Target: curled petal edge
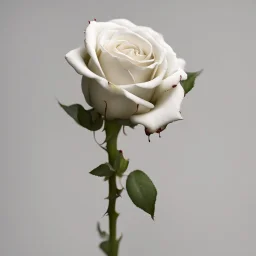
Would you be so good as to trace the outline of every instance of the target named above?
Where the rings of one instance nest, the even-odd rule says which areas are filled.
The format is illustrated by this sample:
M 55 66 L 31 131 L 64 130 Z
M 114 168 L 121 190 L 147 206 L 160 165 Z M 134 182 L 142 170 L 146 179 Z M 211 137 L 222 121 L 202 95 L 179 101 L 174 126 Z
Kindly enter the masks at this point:
M 73 50 L 72 50 L 66 54 L 65 58 L 70 65 L 74 68 L 77 73 L 81 75 L 89 78 L 94 79 L 103 87 L 113 93 L 121 94 L 137 104 L 142 105 L 146 107 L 151 109 L 155 106 L 151 103 L 134 95 L 126 90 L 107 81 L 106 79 L 99 76 L 91 71 L 87 66 L 84 59 L 88 58 L 88 54 L 85 48 L 86 47 L 80 47 Z
M 140 124 L 144 126 L 149 133 L 153 133 L 157 132 L 160 128 L 164 127 L 170 123 L 176 121 L 183 119 L 181 115 L 180 110 L 181 104 L 184 97 L 184 90 L 180 83 L 177 87 L 173 88 L 167 92 L 164 93 L 158 100 L 155 106 L 151 111 L 144 114 L 137 115 L 133 115 L 130 119 L 132 123 L 136 124 Z

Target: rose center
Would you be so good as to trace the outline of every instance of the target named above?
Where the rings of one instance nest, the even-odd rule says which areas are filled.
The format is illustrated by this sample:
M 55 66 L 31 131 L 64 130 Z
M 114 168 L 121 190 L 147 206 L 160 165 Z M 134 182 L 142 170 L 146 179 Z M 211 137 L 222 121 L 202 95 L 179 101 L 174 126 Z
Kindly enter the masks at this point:
M 116 47 L 116 48 L 118 51 L 130 56 L 138 56 L 142 57 L 143 55 L 145 58 L 146 54 L 143 49 L 142 49 L 136 45 L 132 44 L 128 42 L 120 42 Z

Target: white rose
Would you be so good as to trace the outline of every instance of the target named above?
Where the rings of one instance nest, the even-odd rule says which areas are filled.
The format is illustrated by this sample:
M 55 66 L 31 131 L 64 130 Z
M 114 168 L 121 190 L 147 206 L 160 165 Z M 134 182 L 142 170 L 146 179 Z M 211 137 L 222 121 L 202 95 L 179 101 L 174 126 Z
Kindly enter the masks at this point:
M 66 54 L 65 58 L 68 62 L 82 77 L 82 89 L 87 103 L 107 119 L 130 119 L 133 123 L 144 125 L 148 134 L 161 131 L 165 128 L 168 123 L 182 119 L 180 112 L 181 103 L 184 97 L 184 90 L 179 81 L 187 79 L 187 75 L 184 71 L 185 61 L 177 58 L 171 47 L 166 43 L 161 35 L 148 27 L 138 26 L 125 19 L 117 19 L 109 22 L 101 22 L 91 21 L 85 32 L 85 46 L 73 50 Z

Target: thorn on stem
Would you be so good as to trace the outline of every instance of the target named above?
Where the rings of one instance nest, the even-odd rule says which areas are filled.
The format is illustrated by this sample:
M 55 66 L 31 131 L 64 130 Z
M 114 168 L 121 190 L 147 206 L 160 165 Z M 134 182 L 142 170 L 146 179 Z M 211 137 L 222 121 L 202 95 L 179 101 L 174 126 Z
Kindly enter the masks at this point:
M 109 215 L 108 210 L 103 214 L 102 218 Z

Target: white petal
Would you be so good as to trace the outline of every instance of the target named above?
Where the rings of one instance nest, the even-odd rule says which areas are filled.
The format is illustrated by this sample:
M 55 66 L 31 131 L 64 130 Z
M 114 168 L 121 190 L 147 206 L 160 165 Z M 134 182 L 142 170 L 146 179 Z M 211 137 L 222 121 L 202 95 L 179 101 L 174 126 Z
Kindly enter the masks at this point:
M 179 68 L 184 70 L 186 65 L 186 61 L 184 59 L 180 58 L 178 58 L 177 62 L 178 60 L 178 64 Z
M 99 85 L 96 81 L 91 79 L 89 86 L 88 84 L 89 89 L 90 101 L 95 109 L 104 116 L 106 114 L 106 119 L 113 119 L 117 118 L 126 119 L 131 118 L 129 117 L 135 113 L 138 113 L 138 105 L 142 106 L 145 112 L 150 110 L 154 105 L 132 94 L 125 90 L 120 90 L 119 88 L 115 89 L 121 93 L 114 93 L 110 90 Z
M 140 98 L 126 90 L 123 90 L 125 96 L 129 99 L 136 103 L 137 105 L 141 105 L 150 109 L 154 108 L 154 105 L 151 103 L 147 101 L 142 98 Z
M 108 22 L 99 22 L 91 21 L 85 32 L 85 45 L 89 55 L 90 55 L 91 59 L 90 61 L 94 63 L 91 64 L 97 69 L 100 76 L 105 77 L 104 73 L 102 69 L 97 56 L 98 44 L 98 38 L 101 32 L 108 29 L 113 29 L 122 28 L 122 27 L 114 23 Z
M 152 39 L 152 36 L 155 42 L 160 45 L 164 48 L 166 52 L 166 56 L 168 64 L 168 67 L 165 78 L 166 77 L 167 77 L 178 70 L 179 68 L 184 69 L 185 63 L 186 62 L 182 59 L 177 59 L 176 54 L 173 50 L 171 46 L 166 43 L 163 36 L 159 33 L 155 31 L 151 28 L 149 27 L 139 26 L 134 29 L 137 31 L 142 31 L 141 33 L 137 32 L 140 34 L 144 34 L 144 33 L 148 34 Z
M 165 74 L 167 69 L 167 62 L 168 61 L 164 60 L 161 65 L 159 65 L 152 80 L 148 81 L 148 82 L 132 84 L 128 85 L 121 85 L 120 87 L 124 89 L 129 89 L 129 91 L 133 89 L 131 88 L 138 87 L 139 87 L 147 89 L 151 89 L 156 87 L 160 85 Z
M 128 53 L 124 54 L 115 52 L 116 46 L 118 43 L 125 41 L 129 44 L 124 45 L 124 49 L 120 46 L 120 50 L 124 51 L 126 46 L 131 48 L 129 50 L 140 47 L 146 52 L 152 52 L 152 47 L 150 43 L 139 35 L 132 32 L 128 32 L 118 31 L 112 35 L 111 40 L 103 45 L 101 45 L 102 52 L 99 57 L 99 61 L 107 79 L 111 82 L 117 85 L 123 85 L 139 83 L 143 83 L 151 80 L 154 69 L 158 63 L 152 60 L 149 66 L 137 66 L 143 62 L 137 61 L 134 57 L 132 61 Z M 103 34 L 100 36 L 107 38 L 108 36 Z M 119 58 L 120 55 L 124 55 L 123 56 Z M 109 34 L 106 30 L 106 34 Z M 90 63 L 89 66 L 91 68 Z
M 127 91 L 138 97 L 143 99 L 147 101 L 151 101 L 153 95 L 155 90 L 155 88 L 150 88 L 152 89 L 147 88 L 147 89 L 133 85 L 135 86 L 132 86 L 126 89 L 126 91 Z
M 165 47 L 166 51 L 166 56 L 168 64 L 168 67 L 165 77 L 167 77 L 177 71 L 179 67 L 178 62 L 178 60 L 176 54 L 170 46 L 165 42 L 163 42 L 163 46 Z
M 129 54 L 126 53 L 125 50 L 128 50 L 129 45 L 131 48 L 133 45 L 127 41 L 125 40 L 118 40 L 116 41 L 110 42 L 107 48 L 110 52 L 110 47 L 111 49 L 111 53 L 118 58 L 126 60 L 138 66 L 144 67 L 145 66 L 149 66 L 153 64 L 154 64 L 154 57 L 152 54 L 152 48 L 151 51 L 147 56 L 138 55 L 140 56 L 134 56 L 134 54 L 133 53 Z
M 118 61 L 120 66 L 129 73 L 132 78 L 133 78 L 133 82 L 126 83 L 126 86 L 128 84 L 139 84 L 147 82 L 151 80 L 153 76 L 154 70 L 154 69 L 157 65 L 157 63 L 155 63 L 147 67 L 139 66 L 136 65 L 127 60 L 117 58 Z M 125 85 L 125 83 L 120 82 L 119 84 Z M 122 81 L 122 79 L 119 80 Z
M 125 67 L 129 72 L 132 76 L 135 84 L 140 83 L 142 83 L 147 82 L 151 80 L 152 74 L 153 74 L 155 65 L 153 65 L 149 67 L 138 67 L 134 65 L 131 65 L 129 62 L 125 61 L 121 61 L 123 60 L 119 61 L 122 63 L 123 67 Z
M 122 40 L 128 41 L 129 43 L 134 45 L 142 49 L 147 54 L 153 55 L 152 54 L 152 46 L 151 42 L 144 37 L 137 33 L 132 32 L 132 31 L 127 30 L 125 31 L 119 31 L 114 34 L 111 40 L 113 41 Z
M 138 115 L 134 115 L 131 117 L 131 121 L 136 124 L 141 124 L 145 126 L 151 134 L 155 132 L 160 128 L 165 126 L 169 123 L 182 119 L 182 117 L 180 113 L 180 108 L 182 101 L 184 97 L 184 92 L 183 88 L 179 83 L 178 86 L 174 88 L 173 88 L 166 92 L 158 99 L 154 109 L 147 113 Z
M 169 90 L 173 87 L 175 87 L 179 84 L 181 80 L 186 80 L 187 78 L 187 74 L 181 69 L 177 70 L 175 73 L 164 79 L 161 83 L 156 89 L 153 96 L 151 101 L 154 102 L 158 101 L 157 100 L 161 95 L 163 93 Z
M 102 28 L 98 22 L 90 22 L 90 23 L 86 30 L 85 35 L 85 45 L 89 55 L 90 55 L 91 59 L 91 60 L 97 69 L 100 74 L 100 76 L 105 77 L 104 72 L 103 72 L 101 67 L 96 53 L 97 47 L 97 38 L 99 33 L 101 32 Z
M 141 27 L 137 27 L 133 29 L 134 32 L 138 34 L 142 37 L 149 41 L 153 48 L 153 51 L 155 59 L 158 63 L 161 63 L 166 55 L 166 50 L 162 43 L 159 43 L 156 37 L 155 37 L 146 30 L 142 29 L 139 28 Z
M 90 57 L 87 52 L 85 47 L 80 47 L 73 50 L 72 50 L 66 54 L 65 58 L 69 64 L 73 67 L 78 74 L 86 76 L 92 78 L 101 79 L 101 78 L 90 70 L 88 69 L 87 64 L 86 62 L 88 61 Z
M 106 51 L 102 51 L 99 57 L 99 60 L 101 64 L 101 66 L 105 74 L 107 80 L 112 83 L 116 85 L 125 84 L 129 84 L 134 83 L 133 77 L 132 76 L 127 69 L 124 68 L 118 58 L 113 56 L 107 52 Z
M 99 49 L 107 51 L 117 57 L 128 60 L 137 65 L 144 66 L 148 66 L 154 62 L 154 57 L 152 53 L 152 47 L 150 43 L 139 35 L 135 34 L 128 29 L 123 27 L 117 28 L 119 29 L 104 30 L 99 34 L 98 41 L 98 45 Z M 148 54 L 146 57 L 145 55 L 137 56 L 133 55 L 132 57 L 128 54 L 123 51 L 133 50 L 132 49 L 139 50 L 145 54 L 145 50 Z M 138 38 L 135 40 L 130 40 L 131 36 L 128 35 L 130 34 L 134 37 Z M 137 41 L 137 46 L 130 41 Z M 123 37 L 117 37 L 122 33 Z M 125 34 L 125 39 L 123 39 Z M 145 47 L 142 46 L 145 45 Z
M 109 86 L 108 85 L 108 81 L 106 79 L 99 76 L 90 70 L 87 65 L 88 59 L 90 59 L 90 57 L 85 47 L 83 46 L 72 50 L 66 54 L 65 58 L 69 64 L 73 67 L 78 74 L 85 76 L 92 79 L 96 79 L 98 83 L 105 87 Z
M 123 26 L 127 28 L 132 28 L 136 27 L 136 25 L 130 21 L 126 19 L 114 19 L 110 21 L 110 22 Z
M 106 92 L 113 95 L 117 94 L 118 97 L 118 95 L 122 95 L 128 99 L 126 100 L 132 101 L 135 106 L 138 104 L 144 106 L 149 109 L 154 107 L 155 106 L 151 103 L 134 95 L 128 91 L 121 87 L 114 86 L 110 86 L 108 82 L 105 78 L 100 77 L 96 74 L 94 73 L 87 67 L 86 62 L 88 58 L 86 49 L 84 47 L 80 47 L 80 48 L 75 49 L 66 54 L 65 58 L 71 66 L 75 69 L 77 73 L 86 77 L 91 78 L 89 79 L 83 78 L 82 81 L 82 86 L 85 97 L 89 105 L 93 104 L 93 101 L 90 101 L 88 97 L 88 93 L 90 90 L 90 84 L 96 84 L 98 88 L 102 87 L 102 91 L 101 89 L 98 89 L 102 92 Z M 103 94 L 102 97 L 99 97 L 101 100 L 104 96 Z M 92 95 L 91 91 L 89 95 Z
M 88 104 L 89 105 L 93 107 L 91 100 L 90 93 L 90 87 L 89 89 L 90 83 L 91 83 L 90 78 L 83 76 L 82 78 L 81 85 L 82 91 L 84 95 L 85 99 Z
M 138 26 L 137 28 L 142 31 L 144 31 L 151 35 L 156 40 L 160 43 L 164 41 L 164 39 L 163 35 L 157 32 L 151 28 L 150 27 L 142 26 Z
M 128 40 L 129 42 L 133 42 L 138 45 L 141 45 L 143 42 L 143 46 L 145 50 L 148 46 L 146 45 L 150 45 L 150 48 L 153 48 L 153 51 L 146 50 L 148 51 L 146 52 L 150 52 L 149 56 L 151 56 L 151 51 L 153 54 L 154 52 L 155 59 L 158 63 L 162 62 L 165 55 L 165 50 L 166 52 L 165 46 L 162 42 L 163 41 L 164 42 L 161 36 L 161 35 L 156 32 L 155 33 L 155 34 L 147 32 L 150 30 L 154 31 L 150 28 L 146 27 L 133 26 L 128 28 L 131 30 L 126 30 L 120 29 L 120 33 L 119 31 L 116 35 L 114 35 L 113 39 L 118 40 L 127 40 L 127 36 L 132 35 L 130 36 L 134 38 Z M 161 43 L 158 42 L 157 37 L 161 42 Z
M 166 74 L 167 77 L 169 75 L 176 71 L 179 67 L 177 59 L 176 54 L 173 50 L 171 46 L 166 43 L 163 36 L 149 27 L 143 27 L 141 26 L 137 28 L 143 32 L 140 33 L 145 33 L 149 35 L 157 44 L 161 45 L 161 47 L 165 49 L 165 56 L 167 60 L 168 64 L 168 68 Z

